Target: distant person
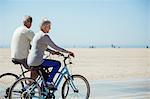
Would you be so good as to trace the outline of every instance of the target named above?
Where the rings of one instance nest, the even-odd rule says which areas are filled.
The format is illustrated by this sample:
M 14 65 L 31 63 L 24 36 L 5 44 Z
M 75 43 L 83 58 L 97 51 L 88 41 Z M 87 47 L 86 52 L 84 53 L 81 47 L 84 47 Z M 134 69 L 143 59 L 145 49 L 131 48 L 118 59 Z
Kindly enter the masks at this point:
M 14 32 L 12 37 L 11 46 L 11 54 L 12 62 L 18 62 L 22 64 L 23 64 L 23 65 L 26 69 L 30 69 L 29 68 L 27 64 L 27 57 L 29 53 L 30 45 L 31 42 L 34 36 L 34 32 L 31 30 L 30 29 L 31 25 L 32 27 L 32 17 L 30 16 L 24 16 L 23 21 L 23 25 L 17 28 Z M 34 80 L 35 76 L 36 75 L 37 75 L 36 71 L 31 70 L 31 78 L 33 78 Z
M 49 73 L 49 78 L 47 79 L 47 83 L 48 87 L 53 87 L 50 85 L 53 85 L 53 79 L 55 75 L 59 69 L 61 65 L 62 64 L 58 61 L 57 60 L 43 59 L 44 54 L 44 50 L 45 52 L 48 46 L 49 46 L 57 51 L 58 51 L 70 54 L 71 55 L 74 57 L 74 54 L 71 52 L 59 47 L 53 42 L 48 34 L 51 28 L 51 22 L 49 20 L 45 19 L 43 19 L 40 25 L 40 31 L 37 33 L 35 35 L 32 42 L 32 47 L 27 59 L 27 62 L 29 66 L 43 66 L 41 67 L 46 68 L 53 67 L 53 68 L 50 74 Z

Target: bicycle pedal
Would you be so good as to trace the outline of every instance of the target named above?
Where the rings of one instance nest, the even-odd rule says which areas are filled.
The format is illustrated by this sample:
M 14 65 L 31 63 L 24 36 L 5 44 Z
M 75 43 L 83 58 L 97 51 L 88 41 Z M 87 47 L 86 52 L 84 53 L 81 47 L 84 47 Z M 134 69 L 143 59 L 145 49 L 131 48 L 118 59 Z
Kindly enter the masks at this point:
M 55 99 L 55 95 L 52 93 L 51 93 L 47 95 L 46 99 Z
M 53 82 L 50 82 L 52 83 L 47 82 L 47 86 L 49 90 L 57 90 L 57 87 L 56 89 Z
M 48 89 L 52 91 L 54 91 L 58 89 L 54 87 L 53 87 Z

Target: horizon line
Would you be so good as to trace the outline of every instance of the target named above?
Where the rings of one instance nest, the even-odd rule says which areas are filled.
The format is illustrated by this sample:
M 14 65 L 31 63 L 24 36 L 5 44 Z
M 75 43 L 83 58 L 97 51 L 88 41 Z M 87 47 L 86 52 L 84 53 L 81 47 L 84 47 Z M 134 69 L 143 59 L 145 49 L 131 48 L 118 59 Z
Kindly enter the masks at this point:
M 115 45 L 111 44 L 113 45 L 65 45 L 61 47 L 68 48 L 150 48 L 150 45 Z M 2 46 L 1 44 L 0 48 L 10 48 L 10 45 L 4 45 Z

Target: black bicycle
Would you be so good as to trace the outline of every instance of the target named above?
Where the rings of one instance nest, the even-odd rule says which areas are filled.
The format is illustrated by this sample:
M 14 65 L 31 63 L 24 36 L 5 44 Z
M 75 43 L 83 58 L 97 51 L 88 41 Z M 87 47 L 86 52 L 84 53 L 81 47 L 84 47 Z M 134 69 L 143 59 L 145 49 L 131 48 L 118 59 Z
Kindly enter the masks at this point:
M 23 64 L 17 61 L 12 59 L 12 61 L 15 65 L 19 65 L 21 69 L 21 74 L 17 75 L 13 73 L 5 73 L 0 75 L 0 99 L 4 99 L 8 98 L 8 96 L 9 90 L 11 86 L 14 82 L 20 78 L 29 77 L 30 77 L 29 74 L 30 76 L 30 72 L 28 72 L 32 69 L 29 67 L 23 66 Z M 50 49 L 46 49 L 47 52 L 49 52 L 49 56 L 54 53 L 54 51 Z
M 11 86 L 14 82 L 20 78 L 29 77 L 29 75 L 28 77 L 30 69 L 25 69 L 23 65 L 23 64 L 20 63 L 16 61 L 15 61 L 12 63 L 19 65 L 20 65 L 21 70 L 21 74 L 17 75 L 13 73 L 5 73 L 0 75 L 0 99 L 4 99 L 8 98 L 9 90 Z

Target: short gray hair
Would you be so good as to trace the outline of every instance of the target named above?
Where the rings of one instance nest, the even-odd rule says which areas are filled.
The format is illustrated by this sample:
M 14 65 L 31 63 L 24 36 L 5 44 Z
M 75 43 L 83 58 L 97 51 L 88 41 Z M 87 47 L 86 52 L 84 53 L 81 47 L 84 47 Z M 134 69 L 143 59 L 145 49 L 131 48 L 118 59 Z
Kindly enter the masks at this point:
M 27 15 L 25 16 L 24 16 L 23 20 L 24 26 L 27 22 L 31 22 L 32 24 L 32 17 Z
M 50 24 L 52 23 L 46 18 L 45 18 L 43 19 L 42 20 L 40 26 L 40 28 L 45 25 Z

